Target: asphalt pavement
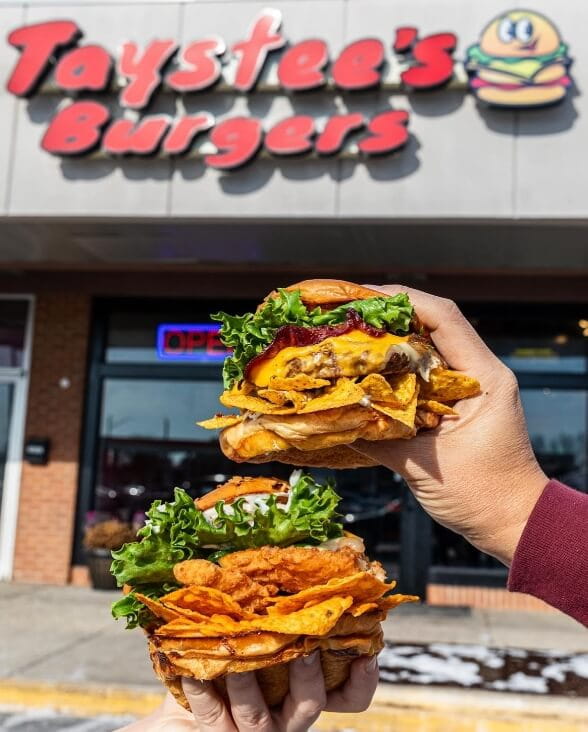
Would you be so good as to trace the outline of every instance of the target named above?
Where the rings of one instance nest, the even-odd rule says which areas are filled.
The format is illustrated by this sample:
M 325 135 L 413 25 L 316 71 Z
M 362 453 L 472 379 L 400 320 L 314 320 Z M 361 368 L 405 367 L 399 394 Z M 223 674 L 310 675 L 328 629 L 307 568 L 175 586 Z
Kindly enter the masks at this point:
M 112 732 L 129 723 L 134 718 L 128 717 L 117 717 L 102 715 L 93 718 L 62 715 L 52 711 L 42 710 L 28 710 L 5 714 L 0 713 L 0 730 L 5 730 L 13 732 Z

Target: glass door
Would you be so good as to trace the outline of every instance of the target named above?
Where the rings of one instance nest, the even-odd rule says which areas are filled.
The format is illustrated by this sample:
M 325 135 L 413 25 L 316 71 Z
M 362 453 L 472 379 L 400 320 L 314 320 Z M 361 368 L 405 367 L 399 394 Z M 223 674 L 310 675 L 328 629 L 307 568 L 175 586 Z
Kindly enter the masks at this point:
M 11 424 L 13 411 L 14 395 L 14 383 L 0 381 L 0 504 L 1 506 L 4 489 L 5 469 L 8 456 L 9 438 L 11 431 Z
M 25 422 L 29 364 L 32 311 L 32 298 L 28 296 L 0 295 L 0 580 L 11 579 L 16 531 Z

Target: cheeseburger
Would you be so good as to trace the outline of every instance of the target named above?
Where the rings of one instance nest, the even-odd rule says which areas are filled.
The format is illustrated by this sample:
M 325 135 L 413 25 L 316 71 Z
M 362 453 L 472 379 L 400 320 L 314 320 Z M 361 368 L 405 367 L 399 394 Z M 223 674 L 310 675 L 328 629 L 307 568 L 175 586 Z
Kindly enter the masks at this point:
M 112 572 L 126 595 L 112 606 L 114 618 L 126 618 L 128 628 L 141 626 L 147 634 L 149 650 L 155 672 L 182 705 L 189 708 L 181 687 L 181 676 L 213 681 L 223 694 L 225 674 L 255 670 L 264 696 L 270 706 L 281 703 L 288 690 L 288 663 L 318 649 L 327 690 L 336 688 L 348 679 L 350 663 L 357 657 L 376 654 L 383 648 L 381 622 L 395 606 L 419 598 L 390 593 L 395 583 L 386 583 L 382 565 L 367 558 L 361 538 L 343 532 L 336 510 L 339 498 L 331 485 L 318 486 L 311 478 L 297 470 L 288 482 L 266 478 L 235 478 L 195 502 L 186 492 L 176 487 L 172 503 L 153 502 L 138 542 L 127 544 L 113 554 Z
M 466 67 L 470 73 L 470 88 L 479 99 L 493 105 L 513 107 L 540 106 L 556 103 L 562 99 L 571 83 L 567 72 L 571 62 L 567 54 L 567 45 L 563 43 L 555 26 L 544 15 L 526 10 L 513 10 L 499 16 L 491 21 L 482 32 L 479 43 L 468 49 Z
M 453 402 L 479 393 L 479 384 L 475 379 L 448 369 L 414 312 L 407 293 L 389 296 L 362 286 L 338 280 L 307 280 L 271 293 L 255 312 L 235 317 L 221 312 L 211 317 L 221 322 L 220 339 L 234 351 L 224 362 L 224 391 L 219 399 L 224 406 L 240 410 L 238 414 L 220 415 L 198 424 L 206 429 L 221 429 L 220 442 L 224 455 L 237 462 L 260 463 L 275 460 L 298 466 L 345 468 L 375 465 L 374 461 L 348 447 L 357 440 L 409 439 L 420 429 L 436 427 L 442 415 L 454 415 Z

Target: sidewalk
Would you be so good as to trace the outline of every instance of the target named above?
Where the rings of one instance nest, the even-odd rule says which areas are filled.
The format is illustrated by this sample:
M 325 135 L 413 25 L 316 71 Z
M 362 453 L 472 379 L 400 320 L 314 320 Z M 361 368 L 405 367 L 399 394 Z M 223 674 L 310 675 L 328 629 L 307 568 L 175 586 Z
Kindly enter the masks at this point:
M 52 587 L 0 584 L 0 705 L 15 704 L 72 708 L 96 715 L 104 709 L 111 714 L 141 714 L 156 704 L 162 688 L 154 677 L 146 651 L 144 635 L 139 631 L 125 631 L 122 623 L 111 620 L 109 605 L 118 594 L 71 587 Z M 504 647 L 577 653 L 588 652 L 588 632 L 572 620 L 558 613 L 532 613 L 404 606 L 391 614 L 385 625 L 386 640 L 403 645 L 432 643 L 471 644 L 487 647 Z M 406 687 L 383 684 L 375 704 L 381 706 L 383 699 L 410 698 L 417 707 L 450 698 L 471 704 L 473 700 L 507 698 L 503 706 L 533 707 L 536 714 L 544 705 L 549 718 L 558 698 L 543 699 L 522 694 Z M 588 717 L 588 699 L 560 699 L 571 713 Z M 346 726 L 361 730 L 364 723 Z M 560 709 L 552 718 L 562 718 Z M 573 730 L 583 727 L 560 727 Z

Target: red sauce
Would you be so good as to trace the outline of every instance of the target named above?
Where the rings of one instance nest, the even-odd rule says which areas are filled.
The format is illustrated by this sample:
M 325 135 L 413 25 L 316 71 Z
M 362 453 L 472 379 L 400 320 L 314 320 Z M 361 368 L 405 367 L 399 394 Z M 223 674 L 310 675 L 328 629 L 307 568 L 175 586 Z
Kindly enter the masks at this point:
M 318 344 L 328 338 L 339 336 L 354 330 L 360 330 L 373 337 L 382 337 L 389 332 L 385 329 L 379 329 L 366 323 L 354 309 L 348 309 L 345 322 L 335 325 L 329 325 L 309 327 L 290 325 L 285 325 L 278 329 L 272 341 L 263 351 L 248 362 L 244 370 L 244 375 L 247 379 L 253 368 L 264 361 L 273 358 L 283 349 L 287 347 L 300 347 Z

